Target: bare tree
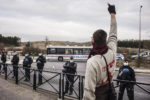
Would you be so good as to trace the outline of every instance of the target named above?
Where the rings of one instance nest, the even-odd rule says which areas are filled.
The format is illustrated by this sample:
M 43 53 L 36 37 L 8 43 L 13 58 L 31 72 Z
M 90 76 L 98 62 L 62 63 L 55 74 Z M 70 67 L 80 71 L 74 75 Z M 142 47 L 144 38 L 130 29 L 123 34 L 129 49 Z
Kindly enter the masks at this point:
M 143 45 L 144 43 L 144 48 L 146 49 L 150 49 L 150 45 L 148 44 L 150 44 L 150 40 L 144 40 L 143 43 L 144 41 Z
M 48 40 L 49 42 L 47 35 L 45 38 L 45 48 L 48 44 Z
M 4 48 L 4 44 L 2 43 L 0 43 L 0 50 L 3 50 Z

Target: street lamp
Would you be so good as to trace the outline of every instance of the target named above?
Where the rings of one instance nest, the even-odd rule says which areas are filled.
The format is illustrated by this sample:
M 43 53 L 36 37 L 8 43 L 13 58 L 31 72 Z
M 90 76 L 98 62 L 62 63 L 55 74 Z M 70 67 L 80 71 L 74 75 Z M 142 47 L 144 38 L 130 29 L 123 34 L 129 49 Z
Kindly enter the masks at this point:
M 140 55 L 141 43 L 141 10 L 143 6 L 141 4 L 139 14 L 139 53 L 138 58 Z
M 140 55 L 141 43 L 141 10 L 143 6 L 141 4 L 139 14 L 139 45 L 138 58 L 138 67 L 140 67 Z

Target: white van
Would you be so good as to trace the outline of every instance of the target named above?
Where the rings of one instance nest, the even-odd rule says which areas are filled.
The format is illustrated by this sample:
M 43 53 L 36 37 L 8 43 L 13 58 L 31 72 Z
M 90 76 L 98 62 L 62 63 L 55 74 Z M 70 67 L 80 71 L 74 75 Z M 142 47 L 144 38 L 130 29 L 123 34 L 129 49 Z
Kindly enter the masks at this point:
M 146 57 L 144 58 L 150 57 L 150 51 L 147 51 L 140 53 L 141 58 L 142 57 Z M 132 55 L 131 58 L 134 59 L 138 57 L 138 55 Z
M 145 57 L 149 57 L 150 55 L 150 51 L 147 51 L 140 54 L 142 55 L 140 56 Z

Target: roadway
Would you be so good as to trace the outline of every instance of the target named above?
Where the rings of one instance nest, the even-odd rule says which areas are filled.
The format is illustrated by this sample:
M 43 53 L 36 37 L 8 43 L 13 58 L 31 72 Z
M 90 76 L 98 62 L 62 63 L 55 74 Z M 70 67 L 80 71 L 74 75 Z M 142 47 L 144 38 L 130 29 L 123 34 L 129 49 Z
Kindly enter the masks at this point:
M 61 77 L 57 76 L 56 77 L 49 81 L 49 83 L 45 83 L 45 84 L 39 86 L 38 88 L 42 88 L 42 89 L 54 92 L 57 92 L 59 89 L 59 78 Z M 61 72 L 62 69 L 64 64 L 66 63 L 64 62 L 47 62 L 45 65 L 44 70 L 49 71 Z M 140 87 L 135 86 L 135 100 L 139 100 L 143 99 L 144 100 L 150 100 L 150 95 L 148 94 L 144 91 L 139 88 Z M 150 83 L 150 74 L 138 73 L 136 73 L 136 79 L 138 82 L 149 83 Z M 78 66 L 77 68 L 77 72 L 79 75 L 83 75 L 85 74 L 86 64 L 85 62 L 77 62 Z M 43 81 L 46 79 L 47 80 L 51 77 L 55 76 L 58 73 L 51 73 L 51 74 L 46 72 L 42 72 L 45 79 L 44 78 Z M 33 81 L 32 76 L 33 78 L 33 71 L 31 74 L 31 79 L 30 83 L 22 81 L 24 80 L 24 78 L 20 81 L 21 83 L 26 84 L 32 86 Z M 74 88 L 77 94 L 78 94 L 78 80 L 77 80 L 74 85 Z M 20 69 L 19 74 L 19 79 L 21 79 L 21 76 L 22 78 L 24 74 L 24 70 L 22 69 Z M 150 91 L 150 86 L 139 85 L 146 89 Z M 128 100 L 126 92 L 125 91 L 124 100 Z M 32 65 L 32 68 L 36 68 L 36 64 L 34 62 Z M 118 72 L 116 70 L 114 78 L 115 79 Z M 12 79 L 11 76 L 13 75 L 10 75 L 9 78 Z M 76 96 L 75 93 L 71 96 Z M 116 89 L 118 93 L 118 88 L 116 88 Z M 10 69 L 11 71 L 11 68 Z M 8 70 L 9 72 L 9 69 Z M 55 88 L 52 88 L 53 87 Z

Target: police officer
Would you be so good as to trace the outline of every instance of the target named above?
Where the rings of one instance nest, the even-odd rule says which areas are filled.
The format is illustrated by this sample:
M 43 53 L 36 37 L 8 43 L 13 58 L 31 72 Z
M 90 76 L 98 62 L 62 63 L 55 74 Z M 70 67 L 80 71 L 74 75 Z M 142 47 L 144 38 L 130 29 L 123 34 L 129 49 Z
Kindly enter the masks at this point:
M 16 75 L 16 73 L 19 61 L 19 57 L 17 52 L 15 52 L 13 57 L 11 61 L 13 66 L 13 72 L 14 74 L 12 78 L 14 78 Z
M 1 73 L 2 62 L 0 58 L 0 60 L 0 75 Z
M 33 61 L 29 54 L 26 54 L 24 59 L 23 62 L 23 66 L 25 70 L 25 80 L 23 80 L 27 82 L 30 81 L 30 71 L 31 65 L 33 62 Z
M 66 76 L 66 82 L 65 89 L 65 93 L 68 93 L 68 89 L 70 91 L 69 94 L 70 95 L 72 95 L 73 91 L 74 75 L 73 74 L 77 73 L 76 72 L 77 65 L 73 60 L 73 56 L 71 56 L 70 59 L 70 61 L 67 61 L 64 66 L 63 72 L 66 73 L 67 73 Z M 72 74 L 72 75 L 68 75 L 71 74 Z
M 117 78 L 117 79 L 122 80 L 132 81 L 136 81 L 135 77 L 135 73 L 133 69 L 129 66 L 128 62 L 128 58 L 127 60 L 126 58 L 122 67 L 120 67 L 119 72 Z M 126 88 L 127 92 L 127 93 L 129 100 L 134 100 L 134 84 L 132 83 L 125 83 L 121 82 L 117 82 L 117 85 L 119 85 L 119 83 L 120 83 L 119 92 L 118 100 L 122 100 L 123 98 L 124 91 Z
M 39 56 L 36 61 L 38 70 L 39 70 L 38 79 L 39 77 L 38 84 L 39 85 L 43 84 L 42 83 L 42 72 L 44 67 L 44 63 L 46 63 L 46 59 L 45 58 L 42 54 L 43 53 L 39 53 Z
M 7 57 L 6 52 L 4 51 L 2 51 L 1 59 L 3 67 L 3 72 L 4 74 L 4 69 L 6 65 Z

